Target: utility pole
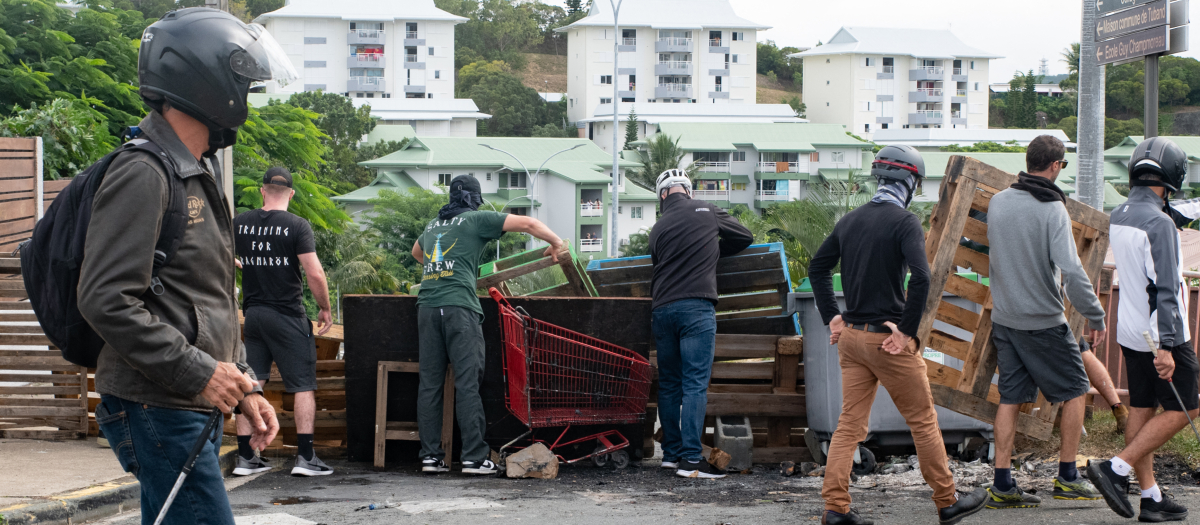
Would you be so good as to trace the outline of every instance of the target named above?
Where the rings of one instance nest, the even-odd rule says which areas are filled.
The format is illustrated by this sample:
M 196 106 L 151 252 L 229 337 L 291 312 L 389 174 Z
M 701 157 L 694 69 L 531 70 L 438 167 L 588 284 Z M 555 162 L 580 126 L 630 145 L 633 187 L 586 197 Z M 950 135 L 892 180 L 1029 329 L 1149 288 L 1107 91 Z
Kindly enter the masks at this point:
M 1148 139 L 1158 136 L 1159 78 L 1159 54 L 1145 56 L 1144 61 L 1144 86 L 1145 90 L 1144 105 L 1144 138 Z
M 1078 200 L 1098 210 L 1103 210 L 1104 187 L 1103 170 L 1104 123 L 1105 109 L 1105 66 L 1099 64 L 1096 52 L 1096 36 L 1098 13 L 1097 0 L 1082 0 L 1082 31 L 1080 41 L 1079 59 L 1077 146 L 1078 171 L 1076 181 Z
M 610 212 L 611 224 L 609 238 L 609 257 L 614 258 L 618 257 L 619 231 L 618 223 L 619 197 L 619 176 L 618 159 L 619 151 L 617 147 L 618 140 L 617 131 L 619 114 L 618 109 L 619 100 L 618 96 L 619 46 L 620 42 L 618 18 L 620 8 L 623 0 L 616 1 L 609 0 L 613 10 L 614 21 L 613 26 L 613 38 L 614 44 L 612 84 L 613 88 L 612 108 L 613 112 L 612 140 L 612 184 Z

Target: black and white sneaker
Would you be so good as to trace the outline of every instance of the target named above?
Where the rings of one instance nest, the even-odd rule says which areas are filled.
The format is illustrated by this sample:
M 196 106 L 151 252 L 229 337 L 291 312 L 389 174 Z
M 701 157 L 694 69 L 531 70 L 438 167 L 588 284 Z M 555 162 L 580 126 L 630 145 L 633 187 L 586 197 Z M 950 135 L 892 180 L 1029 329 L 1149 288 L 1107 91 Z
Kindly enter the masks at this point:
M 249 460 L 244 459 L 239 453 L 236 460 L 235 467 L 232 472 L 233 475 L 242 476 L 246 476 L 271 470 L 272 466 L 268 461 L 261 457 L 255 456 Z
M 436 473 L 447 472 L 450 470 L 448 465 L 443 460 L 435 458 L 431 456 L 429 457 L 425 457 L 422 461 L 422 472 L 427 473 Z
M 1164 494 L 1161 501 L 1157 502 L 1150 498 L 1141 498 L 1141 506 L 1138 521 L 1143 522 L 1154 522 L 1183 521 L 1187 519 L 1188 515 L 1188 509 L 1177 503 Z
M 707 461 L 702 459 L 698 462 L 694 462 L 685 460 L 680 461 L 675 475 L 688 478 L 715 479 L 725 478 L 727 472 L 712 465 Z
M 1112 468 L 1111 461 L 1092 461 L 1088 463 L 1086 470 L 1087 476 L 1104 498 L 1109 507 L 1119 515 L 1125 518 L 1133 518 L 1135 514 L 1127 495 L 1129 487 L 1129 477 L 1116 474 Z
M 311 460 L 306 460 L 299 454 L 296 458 L 296 466 L 291 470 L 291 475 L 296 476 L 321 476 L 333 474 L 333 469 L 326 464 L 314 455 Z
M 485 475 L 495 474 L 498 470 L 497 466 L 489 460 L 486 459 L 481 462 L 465 461 L 462 462 L 463 467 L 462 472 L 466 474 Z
M 661 463 L 661 468 L 668 469 L 678 469 L 679 461 L 678 459 L 673 460 L 663 459 Z

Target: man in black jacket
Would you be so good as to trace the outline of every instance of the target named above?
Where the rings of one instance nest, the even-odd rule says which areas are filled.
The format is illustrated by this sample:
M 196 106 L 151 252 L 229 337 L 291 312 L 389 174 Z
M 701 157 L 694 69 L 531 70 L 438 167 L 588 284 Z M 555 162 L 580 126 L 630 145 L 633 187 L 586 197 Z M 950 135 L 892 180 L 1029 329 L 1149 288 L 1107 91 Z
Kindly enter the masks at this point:
M 948 462 L 927 377 L 922 342 L 915 339 L 929 289 L 929 273 L 921 221 L 906 209 L 925 172 L 923 160 L 917 151 L 907 146 L 887 146 L 877 154 L 870 173 L 879 181 L 879 189 L 871 201 L 844 216 L 814 256 L 808 269 L 818 309 L 831 330 L 830 343 L 839 345 L 843 401 L 842 412 L 830 444 L 822 495 L 825 501 L 822 525 L 869 525 L 873 523 L 850 510 L 851 499 L 848 491 L 854 452 L 867 435 L 870 413 L 879 383 L 884 386 L 911 429 L 923 477 L 930 486 L 942 525 L 950 525 L 985 508 L 986 494 L 982 488 L 959 499 Z M 841 260 L 846 310 L 839 309 L 832 285 L 832 271 Z M 910 272 L 907 300 L 904 293 L 904 280 Z
M 652 323 L 659 364 L 659 416 L 663 431 L 663 468 L 675 468 L 677 476 L 699 478 L 723 478 L 725 473 L 707 462 L 702 455 L 701 439 L 707 402 L 707 391 L 714 356 L 716 328 L 715 307 L 717 300 L 716 266 L 718 258 L 737 254 L 754 242 L 751 232 L 717 206 L 691 198 L 692 184 L 683 171 L 673 169 L 662 173 L 657 179 L 656 190 L 660 198 L 662 214 L 649 235 L 650 251 L 654 267 L 652 281 L 653 312 Z

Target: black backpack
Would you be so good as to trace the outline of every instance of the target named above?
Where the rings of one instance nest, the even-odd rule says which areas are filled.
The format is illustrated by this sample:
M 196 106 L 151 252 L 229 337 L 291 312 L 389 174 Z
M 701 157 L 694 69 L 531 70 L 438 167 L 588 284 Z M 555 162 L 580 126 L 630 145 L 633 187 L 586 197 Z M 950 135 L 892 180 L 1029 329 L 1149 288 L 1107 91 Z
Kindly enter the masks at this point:
M 60 349 L 64 359 L 80 366 L 94 368 L 105 342 L 80 314 L 77 301 L 77 291 L 84 255 L 84 248 L 94 198 L 113 159 L 123 152 L 144 151 L 159 159 L 166 170 L 169 190 L 169 207 L 163 217 L 160 237 L 156 240 L 150 292 L 160 296 L 165 289 L 158 277 L 159 271 L 171 261 L 179 246 L 187 225 L 186 192 L 172 164 L 158 145 L 144 139 L 133 139 L 118 147 L 75 177 L 58 195 L 34 228 L 31 239 L 19 247 L 24 285 L 37 319 L 51 344 Z

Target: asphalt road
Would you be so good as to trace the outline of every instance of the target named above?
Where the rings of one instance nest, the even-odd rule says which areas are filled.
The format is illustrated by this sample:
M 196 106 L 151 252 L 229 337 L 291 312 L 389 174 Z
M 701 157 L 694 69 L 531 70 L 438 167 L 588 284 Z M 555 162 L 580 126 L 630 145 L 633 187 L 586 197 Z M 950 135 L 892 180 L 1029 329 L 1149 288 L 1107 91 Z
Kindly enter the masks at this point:
M 671 472 L 648 465 L 619 471 L 565 465 L 556 480 L 546 480 L 467 477 L 459 473 L 424 477 L 415 466 L 393 467 L 379 473 L 363 465 L 329 461 L 337 470 L 331 477 L 295 478 L 288 475 L 290 465 L 243 482 L 229 492 L 234 511 L 242 524 L 369 524 L 414 523 L 442 524 L 505 523 L 536 524 L 681 523 L 698 524 L 817 523 L 821 507 L 820 478 L 786 478 L 761 466 L 754 473 L 732 475 L 722 480 L 689 480 L 675 477 Z M 1105 524 L 1134 523 L 1111 512 L 1102 501 L 1074 502 L 1048 500 L 1040 509 L 986 510 L 966 520 L 963 524 Z M 924 524 L 937 523 L 927 487 L 889 488 L 852 489 L 856 510 L 880 524 Z M 1186 506 L 1200 511 L 1200 485 L 1167 487 L 1171 494 Z M 141 521 L 136 512 L 106 520 L 105 524 L 132 525 Z M 400 503 L 398 508 L 356 510 L 366 504 L 387 502 Z M 1048 493 L 1050 486 L 1037 487 Z

